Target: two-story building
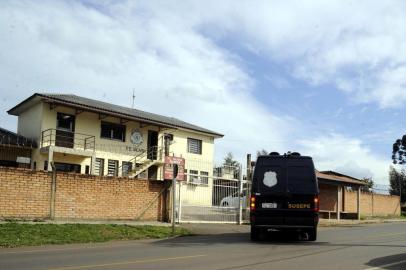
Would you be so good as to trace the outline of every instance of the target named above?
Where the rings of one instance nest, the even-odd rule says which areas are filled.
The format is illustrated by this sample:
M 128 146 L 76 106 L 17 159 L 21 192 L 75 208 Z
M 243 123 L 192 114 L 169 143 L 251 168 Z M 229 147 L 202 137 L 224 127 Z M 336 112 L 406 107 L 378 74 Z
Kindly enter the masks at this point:
M 185 158 L 185 168 L 200 178 L 204 180 L 213 173 L 214 157 L 214 139 L 224 137 L 219 133 L 173 118 L 73 95 L 63 94 L 51 94 L 35 93 L 8 111 L 12 115 L 18 116 L 18 134 L 36 141 L 38 148 L 34 149 L 31 156 L 31 168 L 37 170 L 46 170 L 51 171 L 53 166 L 59 171 L 63 171 L 99 175 L 139 177 L 160 180 L 164 178 L 163 168 L 165 156 L 175 156 Z

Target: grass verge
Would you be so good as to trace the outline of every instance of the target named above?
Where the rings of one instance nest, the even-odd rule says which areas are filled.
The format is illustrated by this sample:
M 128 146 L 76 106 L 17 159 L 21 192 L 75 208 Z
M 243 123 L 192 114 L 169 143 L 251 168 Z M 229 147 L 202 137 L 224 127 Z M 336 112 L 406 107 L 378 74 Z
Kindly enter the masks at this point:
M 9 247 L 30 246 L 54 244 L 88 243 L 97 242 L 104 242 L 114 240 L 133 240 L 159 238 L 165 238 L 173 236 L 172 234 L 171 227 L 157 226 L 139 226 L 121 225 L 99 224 L 27 224 L 10 222 L 8 223 L 0 224 L 0 247 Z M 182 236 L 191 235 L 191 232 L 183 228 L 177 228 L 174 236 Z

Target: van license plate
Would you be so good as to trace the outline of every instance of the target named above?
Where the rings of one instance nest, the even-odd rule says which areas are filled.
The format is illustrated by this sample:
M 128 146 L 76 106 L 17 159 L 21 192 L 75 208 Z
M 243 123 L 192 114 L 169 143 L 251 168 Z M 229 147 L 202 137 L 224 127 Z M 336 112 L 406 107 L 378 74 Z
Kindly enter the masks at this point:
M 262 203 L 262 208 L 277 208 L 277 203 Z

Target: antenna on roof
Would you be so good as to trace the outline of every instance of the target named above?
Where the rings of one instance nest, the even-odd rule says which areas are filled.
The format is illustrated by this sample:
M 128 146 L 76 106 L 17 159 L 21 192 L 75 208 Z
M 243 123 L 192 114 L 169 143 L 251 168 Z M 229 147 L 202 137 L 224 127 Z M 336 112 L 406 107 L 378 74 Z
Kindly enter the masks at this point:
M 133 89 L 132 100 L 132 107 L 130 108 L 134 109 L 135 95 L 135 89 Z

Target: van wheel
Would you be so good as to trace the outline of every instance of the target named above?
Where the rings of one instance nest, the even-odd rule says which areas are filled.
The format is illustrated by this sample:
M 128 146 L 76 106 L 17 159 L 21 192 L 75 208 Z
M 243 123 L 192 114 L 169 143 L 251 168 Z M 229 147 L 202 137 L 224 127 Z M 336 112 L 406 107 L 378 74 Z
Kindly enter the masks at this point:
M 261 232 L 260 229 L 253 226 L 251 226 L 251 233 L 250 235 L 251 241 L 256 241 L 260 240 L 260 236 Z
M 311 229 L 307 232 L 308 236 L 308 241 L 316 241 L 317 239 L 317 227 L 316 227 L 312 229 Z

